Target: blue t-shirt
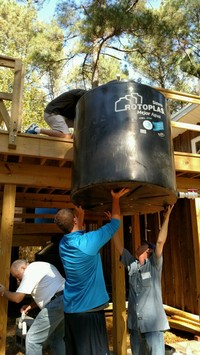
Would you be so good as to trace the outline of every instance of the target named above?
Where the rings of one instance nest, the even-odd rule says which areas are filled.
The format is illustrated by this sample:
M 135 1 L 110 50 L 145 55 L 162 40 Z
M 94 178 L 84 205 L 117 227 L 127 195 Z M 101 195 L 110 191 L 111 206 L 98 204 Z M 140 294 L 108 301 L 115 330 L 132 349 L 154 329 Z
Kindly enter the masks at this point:
M 85 312 L 102 305 L 107 302 L 108 302 L 109 298 L 106 288 L 104 278 L 100 253 L 100 249 L 112 238 L 119 228 L 121 222 L 117 219 L 112 219 L 111 221 L 97 230 L 92 232 L 79 231 L 64 235 L 59 245 L 59 252 L 64 268 L 66 277 L 64 293 L 64 309 L 65 313 L 72 313 Z

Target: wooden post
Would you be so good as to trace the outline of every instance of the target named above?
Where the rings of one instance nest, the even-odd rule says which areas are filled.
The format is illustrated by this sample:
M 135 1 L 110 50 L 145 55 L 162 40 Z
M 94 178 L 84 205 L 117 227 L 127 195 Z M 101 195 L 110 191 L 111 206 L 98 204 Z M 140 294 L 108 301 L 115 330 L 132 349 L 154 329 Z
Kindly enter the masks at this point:
M 9 130 L 10 118 L 9 114 L 4 103 L 2 99 L 0 99 L 0 125 L 3 121 L 4 122 L 7 128 L 7 130 Z
M 198 314 L 200 318 L 200 280 L 199 276 L 200 272 L 200 266 L 199 262 L 200 258 L 200 198 L 196 198 L 195 200 L 190 200 L 191 222 L 192 220 L 192 232 L 194 248 L 195 267 L 196 277 L 196 290 L 197 294 L 198 310 Z
M 126 309 L 125 286 L 125 275 L 124 266 L 120 263 L 119 258 L 119 252 L 115 248 L 113 240 L 111 240 L 111 245 L 112 267 L 112 286 L 113 308 L 113 346 L 114 354 L 119 355 L 127 355 L 127 336 L 126 315 Z M 117 233 L 119 238 L 123 241 L 123 217 L 121 217 L 121 223 L 120 228 Z
M 15 59 L 14 75 L 13 94 L 11 110 L 11 118 L 9 128 L 9 148 L 16 149 L 16 144 L 17 132 L 21 130 L 21 120 L 22 98 L 23 87 L 24 77 L 24 68 L 20 59 Z
M 0 283 L 4 285 L 7 288 L 9 288 L 10 264 L 11 260 L 12 239 L 13 233 L 15 204 L 16 190 L 16 186 L 12 185 L 5 185 L 4 188 L 1 223 L 0 232 Z M 0 353 L 1 355 L 5 354 L 6 341 L 7 319 L 8 302 L 6 298 L 0 296 Z
M 135 215 L 133 215 L 132 218 L 132 231 L 133 245 L 133 249 L 132 253 L 135 254 L 135 251 L 140 244 L 141 243 L 140 228 L 140 221 L 139 214 Z

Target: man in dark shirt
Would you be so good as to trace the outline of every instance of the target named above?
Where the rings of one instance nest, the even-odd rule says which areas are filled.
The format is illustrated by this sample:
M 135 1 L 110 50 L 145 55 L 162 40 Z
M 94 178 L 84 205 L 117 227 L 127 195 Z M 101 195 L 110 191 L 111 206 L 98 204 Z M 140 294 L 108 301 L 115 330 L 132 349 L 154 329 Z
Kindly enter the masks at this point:
M 74 89 L 60 95 L 50 102 L 46 107 L 44 111 L 44 119 L 47 124 L 52 128 L 50 129 L 40 128 L 34 123 L 29 126 L 25 133 L 34 134 L 43 134 L 54 137 L 65 138 L 72 138 L 73 132 L 69 129 L 74 127 L 74 121 L 76 113 L 76 106 L 79 99 L 88 91 L 81 89 Z

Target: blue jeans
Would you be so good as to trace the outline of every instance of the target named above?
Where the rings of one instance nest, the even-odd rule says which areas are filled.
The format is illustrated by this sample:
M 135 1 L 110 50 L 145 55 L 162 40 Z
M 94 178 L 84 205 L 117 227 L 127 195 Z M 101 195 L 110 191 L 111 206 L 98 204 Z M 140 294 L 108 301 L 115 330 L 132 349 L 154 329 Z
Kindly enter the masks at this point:
M 154 332 L 142 333 L 138 330 L 131 330 L 130 337 L 131 349 L 133 354 L 136 355 L 165 355 L 164 334 L 163 332 L 158 331 Z
M 51 348 L 52 354 L 59 355 L 65 355 L 64 330 L 64 319 L 63 300 L 63 296 L 61 295 L 49 303 L 40 311 L 27 333 L 26 338 L 26 355 L 42 355 L 42 351 L 44 343 L 48 342 Z

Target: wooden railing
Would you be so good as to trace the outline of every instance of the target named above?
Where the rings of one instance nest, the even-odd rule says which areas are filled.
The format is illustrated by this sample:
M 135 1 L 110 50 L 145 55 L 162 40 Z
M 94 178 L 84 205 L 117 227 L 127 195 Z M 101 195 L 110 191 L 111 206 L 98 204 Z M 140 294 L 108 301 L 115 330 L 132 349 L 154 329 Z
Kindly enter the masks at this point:
M 16 149 L 16 140 L 17 134 L 21 129 L 21 121 L 22 99 L 24 73 L 24 69 L 21 60 L 0 55 L 0 66 L 13 70 L 14 74 L 13 89 L 12 93 L 0 92 L 0 124 L 4 122 L 9 133 L 9 148 Z M 11 109 L 9 113 L 3 101 L 11 101 Z

